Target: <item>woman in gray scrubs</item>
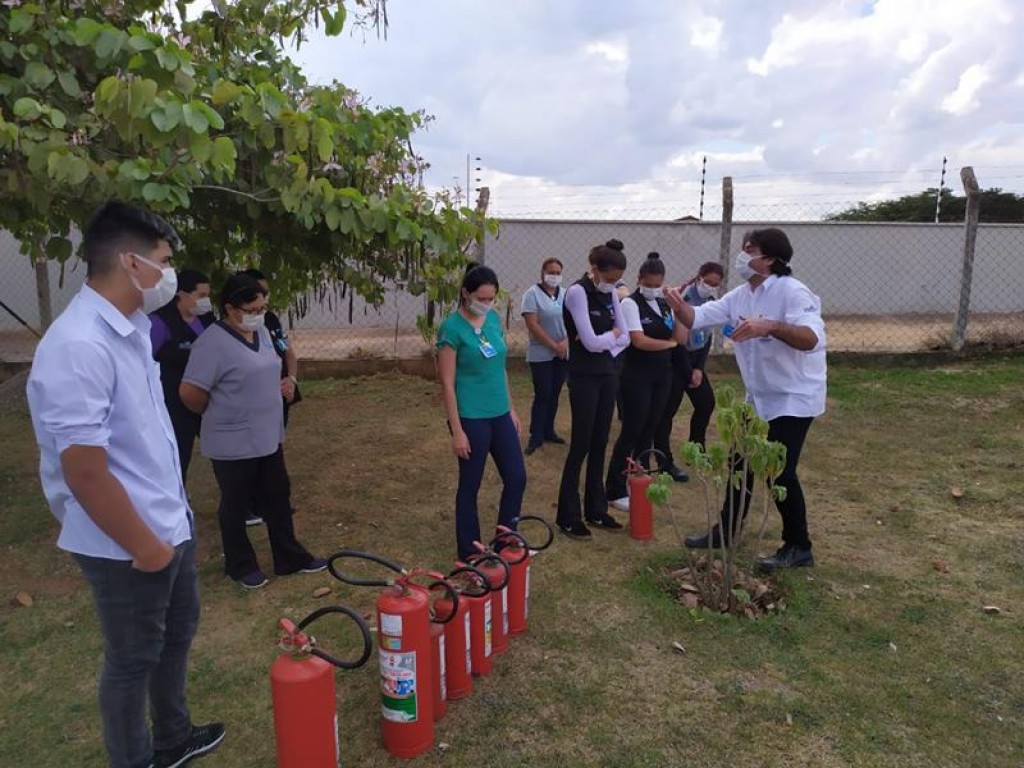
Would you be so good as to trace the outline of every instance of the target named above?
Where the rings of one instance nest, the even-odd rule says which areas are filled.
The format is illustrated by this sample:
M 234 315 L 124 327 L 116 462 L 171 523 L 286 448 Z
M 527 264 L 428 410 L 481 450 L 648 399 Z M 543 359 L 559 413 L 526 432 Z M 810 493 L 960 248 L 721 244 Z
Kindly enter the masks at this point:
M 255 495 L 256 513 L 266 521 L 276 575 L 317 572 L 326 568 L 326 561 L 310 554 L 295 538 L 290 505 L 290 483 L 283 457 L 284 424 L 280 382 L 280 361 L 265 327 L 266 293 L 256 280 L 242 273 L 229 277 L 220 294 L 221 319 L 194 343 L 180 389 L 181 400 L 192 410 L 203 415 L 200 438 L 202 454 L 211 459 L 221 496 L 218 513 L 227 575 L 248 589 L 258 589 L 267 583 L 247 535 L 246 516 Z

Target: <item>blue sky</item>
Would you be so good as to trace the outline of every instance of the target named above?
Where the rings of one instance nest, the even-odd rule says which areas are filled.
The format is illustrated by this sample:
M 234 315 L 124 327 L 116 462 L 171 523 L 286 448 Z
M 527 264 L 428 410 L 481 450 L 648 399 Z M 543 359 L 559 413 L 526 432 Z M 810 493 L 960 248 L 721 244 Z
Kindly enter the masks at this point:
M 696 213 L 702 157 L 707 156 L 708 199 L 717 198 L 721 177 L 733 176 L 739 198 L 748 205 L 814 208 L 917 191 L 937 184 L 943 155 L 949 158 L 948 182 L 959 192 L 959 166 L 974 165 L 982 186 L 1024 191 L 1024 48 L 1018 42 L 1024 7 L 1018 0 L 785 0 L 646 0 L 640 3 L 604 0 L 389 0 L 390 29 L 387 41 L 357 34 L 329 40 L 315 38 L 296 55 L 314 81 L 340 80 L 376 103 L 424 109 L 438 118 L 415 144 L 433 166 L 426 180 L 436 186 L 465 185 L 465 154 L 482 157 L 481 181 L 492 189 L 492 211 L 522 214 L 592 209 L 597 214 Z

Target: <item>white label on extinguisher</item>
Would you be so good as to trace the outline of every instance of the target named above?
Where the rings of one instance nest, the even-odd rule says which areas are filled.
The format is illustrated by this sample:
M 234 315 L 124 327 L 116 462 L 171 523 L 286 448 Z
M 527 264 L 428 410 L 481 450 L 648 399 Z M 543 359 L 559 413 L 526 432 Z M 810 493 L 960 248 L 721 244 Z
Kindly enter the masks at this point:
M 402 619 L 401 615 L 393 615 L 380 613 L 380 633 L 383 634 L 398 637 L 402 637 Z
M 334 734 L 335 756 L 335 762 L 337 766 L 341 767 L 340 754 L 340 743 L 338 727 L 338 714 L 335 710 L 334 721 Z
M 379 652 L 381 693 L 382 697 L 382 715 L 384 719 L 395 722 L 405 723 L 416 722 L 418 718 L 416 679 L 416 651 L 403 653 L 387 651 L 381 648 Z
M 484 654 L 485 658 L 492 656 L 492 602 L 489 598 L 484 605 Z
M 524 619 L 528 617 L 529 609 L 530 587 L 530 574 L 531 576 L 530 564 L 528 563 L 526 567 L 525 582 L 524 612 Z
M 508 589 L 507 586 L 502 589 L 502 618 L 503 634 L 507 636 L 509 633 L 509 621 L 508 598 Z
M 440 691 L 442 700 L 447 700 L 446 660 L 446 642 L 443 634 L 439 637 L 440 659 Z
M 471 674 L 471 625 L 469 612 L 467 611 L 464 616 L 465 655 L 465 660 L 466 674 Z

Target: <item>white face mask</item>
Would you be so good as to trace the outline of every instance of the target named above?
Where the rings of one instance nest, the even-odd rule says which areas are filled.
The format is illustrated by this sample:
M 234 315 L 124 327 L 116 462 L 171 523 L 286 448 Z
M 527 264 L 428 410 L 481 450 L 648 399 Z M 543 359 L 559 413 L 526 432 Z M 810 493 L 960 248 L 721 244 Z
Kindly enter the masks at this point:
M 203 297 L 197 299 L 194 307 L 193 314 L 197 316 L 209 313 L 213 311 L 212 302 L 209 297 Z
M 483 317 L 493 308 L 493 302 L 484 302 L 473 300 L 471 300 L 468 305 L 468 309 L 474 316 Z
M 598 291 L 602 293 L 609 294 L 613 293 L 615 289 L 615 283 L 607 282 L 601 282 L 596 283 L 596 287 Z
M 249 314 L 244 314 L 242 315 L 240 324 L 243 329 L 249 331 L 255 331 L 264 325 L 265 317 L 265 313 L 260 313 L 255 315 Z
M 552 288 L 559 287 L 562 283 L 562 274 L 545 274 L 543 277 L 543 281 L 547 286 Z
M 173 267 L 164 267 L 137 254 L 130 254 L 142 262 L 161 272 L 161 279 L 152 288 L 142 288 L 137 279 L 131 273 L 129 276 L 135 288 L 139 290 L 143 298 L 142 310 L 148 314 L 153 312 L 169 303 L 177 293 L 177 276 Z M 122 264 L 127 268 L 123 254 L 121 255 Z
M 655 288 L 644 286 L 640 286 L 639 289 L 640 294 L 647 300 L 654 300 L 663 296 L 664 292 L 662 287 Z
M 734 267 L 738 276 L 744 281 L 748 281 L 758 273 L 750 266 L 751 256 L 744 251 L 740 251 L 737 255 L 734 261 Z
M 716 289 L 699 280 L 696 286 L 696 290 L 699 297 L 703 299 L 706 299 L 715 295 Z

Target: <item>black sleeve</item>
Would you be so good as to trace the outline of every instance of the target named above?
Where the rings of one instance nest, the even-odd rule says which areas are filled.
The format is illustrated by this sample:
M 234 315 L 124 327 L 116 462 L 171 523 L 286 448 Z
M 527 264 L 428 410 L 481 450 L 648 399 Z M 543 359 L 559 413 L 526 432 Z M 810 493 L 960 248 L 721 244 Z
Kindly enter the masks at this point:
M 679 345 L 672 350 L 673 358 L 673 375 L 681 378 L 688 383 L 692 375 L 693 366 L 691 360 L 690 354 L 684 345 Z
M 700 369 L 702 372 L 705 368 L 711 345 L 710 339 L 701 349 L 691 352 L 690 356 L 691 364 L 693 369 Z

